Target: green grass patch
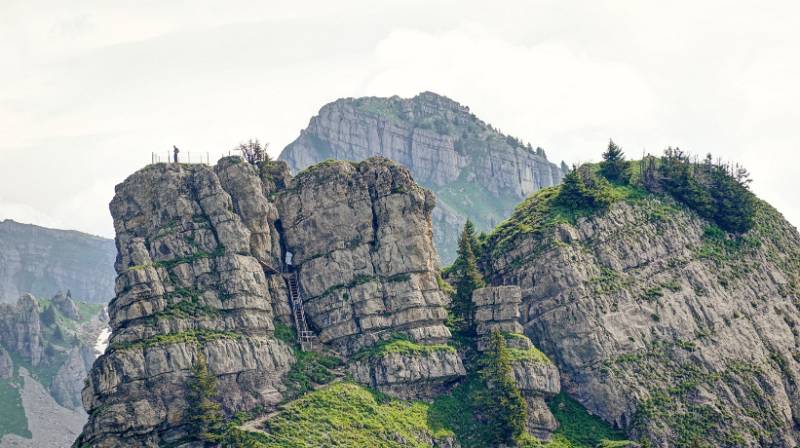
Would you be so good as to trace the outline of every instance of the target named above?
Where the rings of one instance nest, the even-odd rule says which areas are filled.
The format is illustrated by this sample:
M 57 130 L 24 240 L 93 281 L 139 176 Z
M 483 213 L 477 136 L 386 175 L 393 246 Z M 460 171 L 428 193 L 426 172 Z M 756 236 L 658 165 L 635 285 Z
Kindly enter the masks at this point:
M 508 348 L 507 351 L 510 357 L 511 361 L 530 361 L 545 364 L 552 364 L 552 362 L 545 354 L 535 347 L 527 349 Z
M 387 354 L 397 353 L 406 354 L 427 354 L 435 352 L 444 351 L 455 353 L 457 350 L 453 347 L 445 344 L 420 344 L 406 339 L 400 336 L 398 336 L 390 340 L 382 342 L 370 347 L 363 349 L 354 355 L 351 359 L 360 360 L 370 358 L 372 359 L 379 358 Z
M 623 431 L 614 428 L 598 417 L 592 415 L 578 402 L 562 392 L 550 401 L 549 406 L 551 411 L 558 421 L 560 426 L 554 434 L 554 441 L 564 445 L 555 445 L 573 448 L 595 448 L 604 443 L 608 444 L 602 446 L 627 446 L 615 444 L 624 442 L 630 444 Z
M 28 421 L 21 401 L 20 390 L 22 387 L 22 380 L 19 376 L 9 379 L 0 379 L 0 440 L 7 434 L 15 434 L 25 438 L 33 438 L 28 426 Z
M 355 447 L 416 448 L 431 448 L 430 440 L 440 440 L 452 436 L 453 432 L 441 427 L 434 429 L 429 423 L 430 405 L 420 402 L 409 402 L 391 399 L 353 383 L 334 383 L 304 396 L 288 404 L 282 412 L 269 420 L 266 434 L 232 430 L 227 442 L 232 446 L 245 446 L 255 448 Z
M 287 391 L 285 395 L 290 398 L 295 398 L 312 390 L 315 385 L 327 384 L 337 377 L 332 370 L 339 367 L 343 364 L 342 360 L 337 357 L 327 354 L 310 351 L 295 350 L 295 361 L 286 377 L 285 383 L 287 387 Z

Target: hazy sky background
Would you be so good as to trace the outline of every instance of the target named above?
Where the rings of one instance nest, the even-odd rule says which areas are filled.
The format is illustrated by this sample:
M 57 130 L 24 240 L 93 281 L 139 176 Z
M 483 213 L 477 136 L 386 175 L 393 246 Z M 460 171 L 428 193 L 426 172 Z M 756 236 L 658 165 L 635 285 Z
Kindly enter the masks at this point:
M 216 1 L 0 0 L 0 217 L 113 237 L 108 205 L 115 184 L 150 161 L 151 151 L 166 152 L 174 143 L 186 151 L 219 153 L 252 136 L 270 142 L 273 156 L 294 139 L 323 104 L 345 96 L 411 96 L 426 89 L 449 96 L 505 132 L 545 148 L 551 161 L 571 163 L 596 160 L 611 136 L 633 157 L 672 145 L 700 154 L 709 152 L 746 165 L 754 176 L 753 190 L 773 204 L 796 225 L 800 223 L 798 196 L 800 157 L 800 3 L 789 1 L 501 1 Z

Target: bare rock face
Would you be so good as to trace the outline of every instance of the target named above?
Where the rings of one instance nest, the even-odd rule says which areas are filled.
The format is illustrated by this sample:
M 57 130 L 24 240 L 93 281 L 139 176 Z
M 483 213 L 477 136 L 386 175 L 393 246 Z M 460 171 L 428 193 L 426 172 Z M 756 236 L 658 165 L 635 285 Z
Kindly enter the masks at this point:
M 559 224 L 513 235 L 499 234 L 490 243 L 498 247 L 486 266 L 493 284 L 518 284 L 523 296 L 522 320 L 527 335 L 557 363 L 565 389 L 593 413 L 628 431 L 633 438 L 647 437 L 654 446 L 711 446 L 782 447 L 798 445 L 800 413 L 800 298 L 800 237 L 795 229 L 765 203 L 760 206 L 756 227 L 742 238 L 727 235 L 670 200 L 651 197 L 635 203 L 615 203 L 609 211 L 569 224 Z
M 31 293 L 38 297 L 49 297 L 58 291 L 71 289 L 76 298 L 94 303 L 106 303 L 114 294 L 114 272 L 112 266 L 115 251 L 113 241 L 79 232 L 51 229 L 5 220 L 0 222 L 0 303 L 18 298 L 24 293 Z
M 436 279 L 437 271 L 430 219 L 434 203 L 432 194 L 416 185 L 407 170 L 388 160 L 376 158 L 357 164 L 346 162 L 326 162 L 298 175 L 278 197 L 278 206 L 287 250 L 291 252 L 305 293 L 306 313 L 323 343 L 330 344 L 346 355 L 392 336 L 392 332 L 400 332 L 417 342 L 443 342 L 451 336 L 445 325 L 447 299 L 439 288 Z
M 472 298 L 474 309 L 474 321 L 476 334 L 481 338 L 478 343 L 479 349 L 483 349 L 487 336 L 494 332 L 521 334 L 523 329 L 519 321 L 520 314 L 519 307 L 522 301 L 520 288 L 516 286 L 495 286 L 476 289 L 473 293 Z M 516 342 L 516 338 L 511 340 Z
M 44 353 L 44 345 L 42 341 L 41 324 L 39 317 L 40 310 L 36 300 L 31 294 L 25 294 L 17 301 L 16 306 L 0 304 L 0 340 L 6 344 L 9 350 L 17 353 L 30 362 L 32 366 L 38 366 L 42 361 Z
M 8 352 L 0 345 L 0 379 L 6 379 L 11 378 L 13 371 L 13 363 Z
M 489 230 L 508 215 L 516 204 L 533 191 L 559 183 L 565 173 L 560 167 L 548 161 L 542 149 L 535 150 L 512 137 L 504 135 L 473 115 L 468 108 L 450 99 L 431 92 L 424 92 L 408 100 L 397 97 L 341 99 L 324 106 L 295 141 L 286 147 L 279 156 L 296 172 L 328 159 L 361 160 L 375 156 L 382 156 L 396 161 L 410 170 L 416 180 L 436 194 L 440 204 L 432 213 L 437 247 L 443 263 L 450 263 L 455 257 L 459 232 L 466 218 L 470 218 L 480 230 Z
M 281 398 L 282 380 L 292 361 L 291 348 L 273 338 L 273 283 L 268 279 L 280 254 L 274 230 L 275 210 L 263 195 L 262 183 L 256 169 L 236 158 L 224 160 L 214 169 L 201 165 L 153 165 L 138 172 L 117 187 L 111 209 L 117 233 L 117 295 L 109 306 L 110 324 L 113 331 L 109 348 L 94 364 L 82 399 L 90 418 L 78 443 L 95 447 L 128 446 L 156 446 L 179 441 L 188 434 L 187 419 L 190 409 L 188 384 L 199 356 L 206 358 L 210 371 L 216 375 L 224 412 L 229 413 L 277 403 Z
M 488 336 L 493 332 L 499 332 L 503 335 L 510 354 L 515 382 L 526 401 L 528 406 L 527 431 L 541 440 L 548 440 L 559 424 L 544 400 L 558 394 L 561 388 L 559 372 L 555 364 L 535 347 L 527 336 L 521 334 L 523 329 L 519 322 L 520 314 L 519 306 L 523 300 L 519 286 L 509 285 L 507 286 L 492 286 L 476 289 L 472 295 L 475 331 L 479 338 L 477 342 L 478 350 L 485 351 L 488 346 Z
M 466 372 L 458 353 L 450 347 L 445 346 L 429 350 L 412 352 L 391 352 L 356 361 L 351 364 L 350 371 L 355 381 L 367 385 L 391 396 L 403 399 L 429 399 L 447 392 L 451 384 L 465 376 Z
M 89 370 L 94 359 L 92 348 L 84 345 L 72 348 L 67 355 L 67 359 L 59 368 L 55 375 L 49 388 L 50 393 L 56 401 L 63 406 L 72 409 L 82 409 L 82 403 L 81 399 L 83 386 L 83 379 L 87 377 Z
M 54 296 L 53 295 L 52 301 L 53 305 L 65 316 L 72 320 L 79 321 L 81 318 L 78 307 L 77 306 L 70 296 L 64 294 L 60 292 Z
M 431 344 L 446 342 L 451 335 L 444 325 L 446 299 L 438 286 L 430 217 L 434 202 L 432 194 L 416 185 L 407 170 L 385 159 L 373 159 L 357 164 L 339 162 L 322 164 L 292 179 L 284 162 L 266 163 L 256 167 L 236 157 L 223 159 L 213 168 L 201 165 L 156 164 L 139 171 L 118 186 L 111 207 L 117 233 L 117 295 L 108 307 L 112 334 L 108 350 L 93 364 L 82 402 L 91 417 L 76 445 L 93 447 L 185 445 L 193 439 L 189 419 L 193 405 L 188 388 L 200 356 L 217 379 L 219 400 L 226 415 L 259 407 L 270 409 L 283 399 L 283 381 L 295 358 L 290 346 L 274 337 L 274 322 L 294 323 L 283 272 L 297 272 L 307 320 L 321 343 L 347 357 L 388 338 L 402 335 L 430 356 L 387 356 L 353 368 L 359 381 L 409 397 L 411 388 L 438 390 L 465 373 L 460 359 L 452 348 L 436 354 Z

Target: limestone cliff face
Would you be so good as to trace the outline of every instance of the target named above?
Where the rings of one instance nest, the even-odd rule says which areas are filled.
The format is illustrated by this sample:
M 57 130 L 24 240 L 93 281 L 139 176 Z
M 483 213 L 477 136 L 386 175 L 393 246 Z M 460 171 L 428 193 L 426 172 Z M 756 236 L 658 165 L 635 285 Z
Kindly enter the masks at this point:
M 429 218 L 435 202 L 432 194 L 416 185 L 408 171 L 385 159 L 373 159 L 375 163 L 353 164 L 346 162 L 332 162 L 319 165 L 297 176 L 279 196 L 278 204 L 287 248 L 293 255 L 306 296 L 306 311 L 322 342 L 332 344 L 344 354 L 353 353 L 363 347 L 388 338 L 392 331 L 403 331 L 414 341 L 439 342 L 449 339 L 450 333 L 443 323 L 447 316 L 446 299 L 436 283 L 437 271 Z
M 0 303 L 14 301 L 24 293 L 30 293 L 38 297 L 49 297 L 59 291 L 71 290 L 76 298 L 96 303 L 106 303 L 114 294 L 114 272 L 112 267 L 115 251 L 113 241 L 78 232 L 50 229 L 6 220 L 0 222 Z
M 266 200 L 257 171 L 238 159 L 227 159 L 214 169 L 201 165 L 155 165 L 137 172 L 117 187 L 111 209 L 117 233 L 117 295 L 108 307 L 112 332 L 110 348 L 95 362 L 83 395 L 84 406 L 91 416 L 78 443 L 95 447 L 128 446 L 152 446 L 179 442 L 188 435 L 187 418 L 190 411 L 188 383 L 193 367 L 203 355 L 224 393 L 222 406 L 229 413 L 277 403 L 281 397 L 281 379 L 293 359 L 289 347 L 273 338 L 273 285 L 261 264 L 273 261 L 279 253 L 273 243 L 269 221 L 274 210 Z
M 522 291 L 522 321 L 526 334 L 559 366 L 563 388 L 594 413 L 628 431 L 633 437 L 646 436 L 657 446 L 724 446 L 777 447 L 796 446 L 800 440 L 800 390 L 797 386 L 800 379 L 800 238 L 796 230 L 765 203 L 760 209 L 756 228 L 743 237 L 731 237 L 668 199 L 652 196 L 638 201 L 615 203 L 609 211 L 573 223 L 509 226 L 495 234 L 488 244 L 493 253 L 484 262 L 493 284 L 518 285 Z M 517 211 L 518 216 L 536 208 L 535 201 Z
M 324 106 L 295 141 L 286 147 L 280 156 L 294 172 L 327 159 L 359 160 L 378 155 L 394 160 L 409 168 L 415 179 L 437 195 L 439 206 L 433 211 L 436 244 L 443 262 L 448 263 L 454 259 L 460 228 L 467 217 L 473 220 L 480 230 L 489 230 L 510 213 L 515 205 L 533 191 L 559 183 L 563 175 L 562 168 L 548 161 L 543 151 L 524 146 L 517 140 L 502 134 L 470 113 L 468 108 L 435 93 L 425 92 L 409 99 L 368 97 L 341 99 Z
M 190 444 L 194 435 L 188 421 L 193 407 L 188 388 L 199 357 L 206 358 L 209 370 L 217 377 L 220 404 L 227 415 L 260 407 L 270 409 L 283 399 L 284 380 L 295 359 L 292 347 L 274 336 L 275 322 L 294 323 L 283 273 L 290 270 L 298 275 L 309 326 L 324 350 L 334 349 L 346 357 L 398 334 L 423 344 L 447 341 L 450 335 L 444 324 L 446 299 L 437 286 L 430 217 L 434 196 L 414 184 L 408 171 L 387 159 L 373 159 L 357 164 L 342 162 L 323 164 L 292 179 L 282 162 L 253 166 L 235 157 L 221 160 L 217 166 L 156 164 L 134 174 L 117 187 L 111 209 L 117 233 L 117 295 L 110 305 L 111 345 L 93 366 L 82 398 L 90 419 L 75 446 L 109 447 L 122 445 L 147 447 Z M 441 383 L 464 373 L 459 356 L 451 357 L 449 370 L 430 369 L 395 386 Z M 291 266 L 283 263 L 291 252 Z
M 42 333 L 38 303 L 32 295 L 26 294 L 20 298 L 15 306 L 0 304 L 0 343 L 6 345 L 8 349 L 18 354 L 33 366 L 38 366 L 42 361 L 45 347 L 42 338 Z

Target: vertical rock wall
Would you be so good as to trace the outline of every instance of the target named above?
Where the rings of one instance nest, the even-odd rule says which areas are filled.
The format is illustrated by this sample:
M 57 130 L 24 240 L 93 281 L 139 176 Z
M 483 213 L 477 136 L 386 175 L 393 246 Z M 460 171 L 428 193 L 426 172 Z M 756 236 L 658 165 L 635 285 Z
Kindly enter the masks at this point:
M 287 249 L 292 252 L 306 297 L 306 313 L 322 342 L 332 344 L 344 354 L 354 353 L 360 348 L 388 338 L 399 331 L 416 341 L 440 342 L 450 338 L 449 330 L 444 326 L 446 298 L 439 288 L 436 279 L 437 272 L 430 217 L 435 202 L 432 194 L 416 185 L 407 171 L 391 161 L 376 158 L 360 164 L 338 161 L 321 164 L 297 176 L 286 190 L 280 193 L 278 202 Z
M 283 162 L 254 166 L 238 158 L 225 158 L 212 168 L 202 165 L 154 164 L 136 173 L 118 186 L 111 207 L 117 233 L 117 297 L 108 305 L 112 335 L 109 347 L 93 366 L 82 400 L 91 417 L 76 445 L 93 447 L 182 445 L 192 439 L 190 385 L 193 367 L 202 355 L 218 382 L 218 398 L 226 413 L 276 405 L 282 398 L 284 377 L 294 361 L 291 346 L 274 338 L 274 321 L 292 322 L 282 271 L 298 270 L 308 321 L 322 343 L 346 356 L 398 334 L 422 344 L 446 341 L 451 336 L 444 325 L 446 298 L 438 287 L 430 218 L 434 197 L 414 183 L 407 170 L 385 159 L 373 159 L 357 164 L 342 162 L 323 164 L 291 180 Z M 464 374 L 460 359 L 451 349 L 446 356 L 420 361 L 421 374 L 409 378 L 414 383 L 450 380 Z M 292 267 L 283 264 L 286 250 L 292 253 Z
M 212 373 L 217 376 L 221 404 L 228 414 L 281 400 L 282 380 L 292 361 L 291 348 L 273 338 L 273 295 L 280 296 L 264 265 L 276 266 L 280 253 L 274 229 L 275 207 L 266 200 L 257 170 L 237 158 L 223 160 L 215 169 L 200 165 L 153 165 L 134 174 L 118 187 L 111 208 L 117 234 L 117 295 L 108 308 L 113 332 L 108 350 L 95 363 L 84 391 L 84 406 L 91 416 L 78 443 L 94 447 L 129 446 L 158 446 L 168 443 L 178 443 L 192 435 L 186 423 L 192 404 L 187 402 L 192 369 L 202 352 Z

